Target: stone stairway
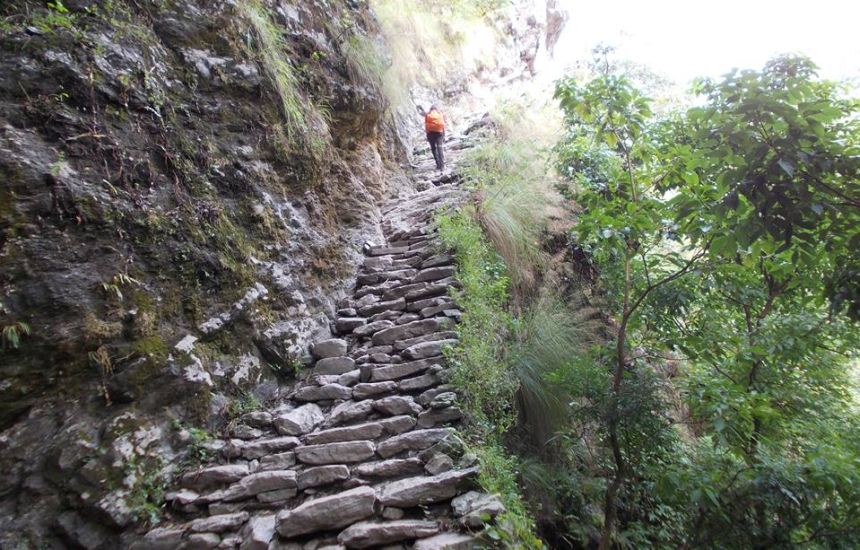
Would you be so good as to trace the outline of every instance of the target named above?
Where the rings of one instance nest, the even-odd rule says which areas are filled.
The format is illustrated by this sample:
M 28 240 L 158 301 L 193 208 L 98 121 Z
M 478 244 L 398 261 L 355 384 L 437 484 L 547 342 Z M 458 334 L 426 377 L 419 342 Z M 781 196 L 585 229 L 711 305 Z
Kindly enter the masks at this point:
M 310 350 L 315 361 L 311 371 L 276 408 L 244 414 L 220 446 L 218 462 L 184 474 L 168 497 L 176 516 L 185 520 L 153 528 L 133 549 L 152 549 L 331 550 L 348 548 L 433 549 L 475 547 L 481 524 L 504 509 L 496 497 L 475 491 L 476 459 L 463 451 L 455 428 L 462 416 L 454 389 L 446 383 L 447 366 L 442 349 L 457 342 L 455 327 L 461 313 L 448 291 L 457 285 L 453 257 L 441 249 L 433 222 L 434 213 L 466 198 L 451 172 L 437 175 L 426 158 L 419 161 L 415 179 L 426 189 L 384 206 L 382 227 L 387 243 L 365 246 L 366 257 L 358 273 L 354 296 L 341 302 L 332 329 L 339 337 L 313 343 Z M 449 158 L 453 162 L 468 144 L 454 139 Z

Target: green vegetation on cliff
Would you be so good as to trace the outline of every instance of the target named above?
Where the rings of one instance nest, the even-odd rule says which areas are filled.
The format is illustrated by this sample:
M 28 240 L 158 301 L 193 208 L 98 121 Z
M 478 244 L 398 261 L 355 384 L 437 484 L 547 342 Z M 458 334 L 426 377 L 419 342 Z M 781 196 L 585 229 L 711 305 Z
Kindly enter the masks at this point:
M 774 547 L 851 548 L 860 542 L 860 451 L 858 403 L 857 249 L 860 237 L 860 129 L 857 104 L 836 84 L 819 79 L 808 59 L 782 56 L 761 69 L 697 83 L 700 106 L 656 115 L 635 83 L 608 64 L 595 65 L 590 79 L 559 81 L 556 94 L 564 114 L 565 133 L 555 149 L 554 161 L 563 180 L 554 182 L 570 203 L 564 215 L 550 209 L 539 195 L 534 207 L 508 208 L 523 191 L 534 194 L 554 180 L 544 172 L 530 172 L 504 128 L 472 157 L 476 204 L 441 222 L 443 234 L 457 251 L 465 306 L 460 347 L 451 351 L 477 433 L 481 433 L 489 460 L 486 486 L 512 487 L 501 480 L 517 479 L 517 497 L 550 547 Z M 565 256 L 579 276 L 560 284 L 556 237 L 538 229 L 557 218 L 571 217 Z

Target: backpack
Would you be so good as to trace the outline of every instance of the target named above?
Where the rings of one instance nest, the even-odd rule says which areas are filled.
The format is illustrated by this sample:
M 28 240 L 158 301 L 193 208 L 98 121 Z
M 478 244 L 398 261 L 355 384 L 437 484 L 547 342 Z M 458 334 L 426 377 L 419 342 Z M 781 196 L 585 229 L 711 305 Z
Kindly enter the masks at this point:
M 427 132 L 444 132 L 445 128 L 443 115 L 440 111 L 434 110 L 426 114 L 425 119 L 425 128 Z

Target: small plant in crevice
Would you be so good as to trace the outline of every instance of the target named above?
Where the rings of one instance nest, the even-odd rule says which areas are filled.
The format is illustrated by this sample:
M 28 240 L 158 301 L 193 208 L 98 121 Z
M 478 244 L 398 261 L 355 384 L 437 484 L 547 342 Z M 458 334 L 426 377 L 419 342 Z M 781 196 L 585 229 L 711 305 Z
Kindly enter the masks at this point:
M 231 400 L 228 405 L 226 413 L 231 419 L 235 419 L 246 413 L 257 411 L 263 409 L 263 404 L 257 396 L 249 392 L 243 392 L 240 396 Z
M 154 457 L 133 455 L 125 464 L 125 472 L 124 482 L 130 487 L 125 501 L 138 520 L 148 525 L 154 525 L 160 523 L 165 503 L 165 496 L 169 481 L 162 473 L 165 464 L 163 459 L 159 456 Z
M 18 349 L 23 337 L 31 335 L 31 328 L 29 324 L 21 321 L 17 321 L 10 324 L 4 325 L 0 334 L 0 349 L 4 350 L 11 349 Z
M 114 370 L 113 363 L 109 353 L 106 347 L 103 345 L 88 354 L 89 361 L 99 370 L 100 378 L 100 390 L 105 401 L 106 406 L 110 406 L 112 403 L 108 387 L 109 382 Z
M 187 445 L 186 450 L 186 454 L 181 465 L 181 470 L 188 470 L 193 469 L 213 459 L 215 454 L 206 444 L 216 438 L 211 433 L 204 429 L 185 425 L 179 419 L 173 419 L 172 427 L 181 434 L 181 436 Z
M 114 298 L 119 302 L 122 302 L 124 298 L 121 288 L 124 286 L 139 286 L 143 283 L 125 273 L 120 272 L 115 275 L 109 281 L 105 281 L 100 284 L 105 293 Z

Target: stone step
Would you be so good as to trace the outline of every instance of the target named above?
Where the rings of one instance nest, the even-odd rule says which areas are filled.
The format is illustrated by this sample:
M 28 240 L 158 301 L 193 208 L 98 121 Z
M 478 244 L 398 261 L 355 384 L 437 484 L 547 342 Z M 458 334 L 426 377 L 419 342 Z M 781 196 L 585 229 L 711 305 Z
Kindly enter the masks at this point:
M 402 508 L 408 508 L 446 501 L 457 495 L 459 489 L 465 481 L 477 475 L 477 467 L 460 470 L 453 470 L 434 476 L 419 476 L 385 483 L 377 487 L 377 496 L 380 503 L 386 506 L 392 506 Z
M 423 429 L 408 432 L 388 439 L 380 443 L 376 448 L 377 454 L 383 458 L 390 458 L 404 451 L 417 451 L 426 449 L 439 442 L 452 436 L 452 431 L 449 429 Z
M 440 532 L 440 527 L 436 522 L 421 520 L 400 520 L 398 521 L 364 521 L 355 523 L 338 535 L 338 541 L 348 548 L 366 548 L 403 541 L 429 537 Z
M 376 496 L 374 489 L 367 487 L 360 487 L 335 494 L 307 501 L 293 509 L 280 512 L 276 519 L 276 529 L 279 534 L 288 539 L 296 536 L 345 527 L 359 521 L 373 516 L 375 512 Z
M 297 460 L 303 463 L 314 465 L 351 463 L 364 461 L 374 456 L 376 447 L 372 441 L 346 441 L 316 445 L 309 445 L 298 447 L 295 451 Z

